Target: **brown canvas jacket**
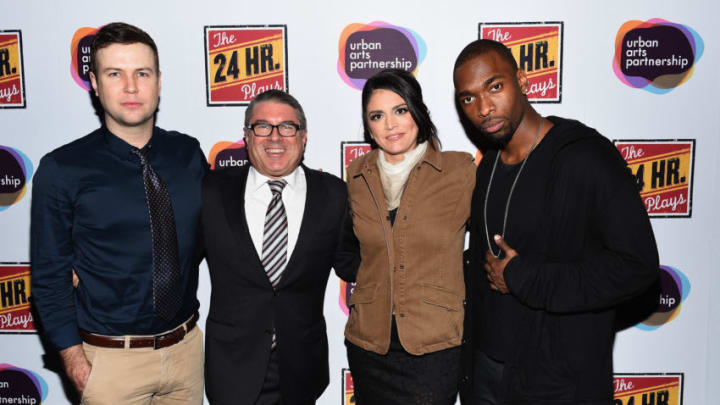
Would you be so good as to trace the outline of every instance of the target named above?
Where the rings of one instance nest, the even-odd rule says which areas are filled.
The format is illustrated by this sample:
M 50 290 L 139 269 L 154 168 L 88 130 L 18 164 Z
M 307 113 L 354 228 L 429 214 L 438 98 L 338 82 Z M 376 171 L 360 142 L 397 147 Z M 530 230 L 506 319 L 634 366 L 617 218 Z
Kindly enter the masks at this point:
M 475 166 L 470 154 L 462 152 L 444 152 L 428 147 L 424 157 L 411 172 L 396 215 L 394 226 L 391 225 L 377 166 L 378 150 L 373 151 L 353 161 L 348 170 L 348 189 L 355 233 L 360 243 L 361 261 L 354 292 L 350 300 L 351 311 L 344 334 L 350 342 L 367 350 L 383 354 L 389 349 L 392 314 L 395 314 L 400 341 L 407 352 L 417 355 L 428 353 L 460 345 L 462 340 L 465 296 L 462 255 L 464 246 L 466 223 L 470 215 L 470 201 L 475 182 Z

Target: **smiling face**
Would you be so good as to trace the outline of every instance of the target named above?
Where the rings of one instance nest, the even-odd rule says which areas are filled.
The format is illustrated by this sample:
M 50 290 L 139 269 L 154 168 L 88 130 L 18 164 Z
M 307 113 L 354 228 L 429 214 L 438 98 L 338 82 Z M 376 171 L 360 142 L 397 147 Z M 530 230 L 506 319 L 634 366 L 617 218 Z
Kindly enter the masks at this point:
M 151 128 L 153 124 L 153 117 L 158 105 L 161 83 L 155 55 L 152 49 L 147 45 L 140 43 L 125 44 L 115 43 L 98 50 L 96 56 L 96 73 L 90 72 L 90 78 L 94 91 L 100 100 L 105 111 L 105 123 L 110 130 L 115 133 L 122 132 L 127 129 L 145 126 Z
M 418 127 L 413 118 L 404 99 L 395 92 L 384 89 L 375 89 L 372 94 L 366 108 L 366 118 L 373 139 L 383 151 L 388 162 L 395 163 L 402 161 L 406 153 L 414 149 L 417 145 Z
M 490 141 L 500 147 L 507 146 L 521 122 L 528 104 L 524 94 L 527 90 L 527 78 L 524 71 L 514 69 L 494 51 L 489 51 L 465 62 L 454 71 L 454 82 L 458 101 L 466 116 L 481 133 Z
M 301 162 L 307 137 L 306 129 L 300 129 L 294 137 L 281 137 L 275 127 L 269 137 L 257 137 L 252 130 L 246 128 L 245 132 L 247 148 L 250 160 L 254 168 L 260 173 L 271 178 L 280 178 L 294 171 Z M 273 125 L 284 123 L 300 124 L 297 114 L 294 108 L 286 104 L 270 100 L 261 102 L 255 105 L 248 124 L 267 123 Z

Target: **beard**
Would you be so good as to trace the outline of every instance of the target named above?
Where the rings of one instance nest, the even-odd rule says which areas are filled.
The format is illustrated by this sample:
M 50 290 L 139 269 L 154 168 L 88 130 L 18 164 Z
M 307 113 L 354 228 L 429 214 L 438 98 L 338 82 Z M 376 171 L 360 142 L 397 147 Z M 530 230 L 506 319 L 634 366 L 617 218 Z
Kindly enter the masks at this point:
M 502 131 L 492 134 L 484 132 L 481 127 L 476 127 L 477 132 L 479 133 L 484 142 L 492 148 L 504 150 L 510 142 L 517 131 L 521 123 L 523 122 L 525 114 L 523 110 L 517 117 L 510 116 L 505 119 L 507 123 L 507 128 L 504 129 L 504 134 Z
M 509 143 L 513 137 L 518 127 L 511 124 L 513 123 L 509 122 L 509 127 L 505 133 L 501 133 L 491 134 L 485 132 L 480 128 L 476 128 L 482 139 L 485 144 L 492 148 L 497 149 L 504 149 Z
M 508 144 L 512 138 L 516 130 L 513 129 L 502 135 L 498 136 L 493 136 L 485 133 L 481 131 L 480 132 L 485 141 L 492 147 L 498 149 L 504 149 Z

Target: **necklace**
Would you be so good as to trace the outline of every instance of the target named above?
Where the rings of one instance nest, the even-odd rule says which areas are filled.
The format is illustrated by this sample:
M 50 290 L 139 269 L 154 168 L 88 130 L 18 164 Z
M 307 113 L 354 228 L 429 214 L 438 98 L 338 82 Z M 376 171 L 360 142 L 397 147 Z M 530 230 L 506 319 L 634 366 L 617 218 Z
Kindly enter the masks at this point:
M 501 237 L 505 237 L 506 226 L 511 198 L 518 180 L 527 161 L 537 144 L 542 126 L 542 118 L 541 118 L 536 135 L 529 151 L 522 162 L 517 174 L 511 186 L 508 197 L 506 202 Z M 493 250 L 490 240 L 489 231 L 487 221 L 487 204 L 494 175 L 501 154 L 501 150 L 498 150 L 494 164 L 491 173 L 486 192 L 484 204 L 484 211 L 483 209 L 485 231 L 488 247 L 490 252 L 495 258 L 499 258 L 502 252 L 501 248 L 497 255 L 496 255 Z

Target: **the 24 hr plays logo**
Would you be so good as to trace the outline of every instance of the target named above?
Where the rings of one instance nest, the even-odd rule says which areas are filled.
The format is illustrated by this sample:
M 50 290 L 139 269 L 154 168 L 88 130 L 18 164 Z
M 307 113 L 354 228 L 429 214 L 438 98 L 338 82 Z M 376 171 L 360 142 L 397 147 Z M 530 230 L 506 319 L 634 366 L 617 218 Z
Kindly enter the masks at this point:
M 267 25 L 263 26 L 205 26 L 206 83 L 207 87 L 207 106 L 215 106 L 248 105 L 257 95 L 269 89 L 288 90 L 287 57 L 287 29 L 285 25 Z
M 683 393 L 683 387 L 684 373 L 659 373 L 657 374 L 615 374 L 613 383 L 614 387 L 614 398 L 613 405 L 642 405 L 646 404 L 659 405 L 682 405 Z
M 18 264 L 0 264 L 0 333 L 28 333 L 35 332 L 35 327 L 30 309 L 30 266 L 26 263 L 20 263 Z
M 341 142 L 342 168 L 341 167 L 342 178 L 347 182 L 347 171 L 350 164 L 353 160 L 362 156 L 371 151 L 371 145 L 368 143 L 347 141 L 349 142 Z M 347 315 L 349 315 L 349 301 L 355 288 L 355 283 L 348 283 L 340 279 L 340 288 L 339 305 L 342 311 Z
M 638 188 L 649 215 L 653 217 L 691 217 L 691 211 L 695 142 L 694 138 L 683 140 L 619 140 L 613 141 L 623 157 L 628 162 L 628 167 L 636 179 Z
M 529 101 L 537 103 L 561 103 L 563 32 L 563 22 L 525 22 L 523 23 L 479 23 L 479 39 L 489 39 L 503 43 L 510 49 L 520 68 L 526 72 L 529 85 L 527 95 Z
M 354 394 L 354 383 L 349 369 L 343 367 L 342 372 L 342 405 L 352 405 L 356 404 L 356 400 Z
M 25 108 L 26 104 L 23 67 L 22 44 L 22 36 L 20 30 L 0 30 L 0 108 Z

